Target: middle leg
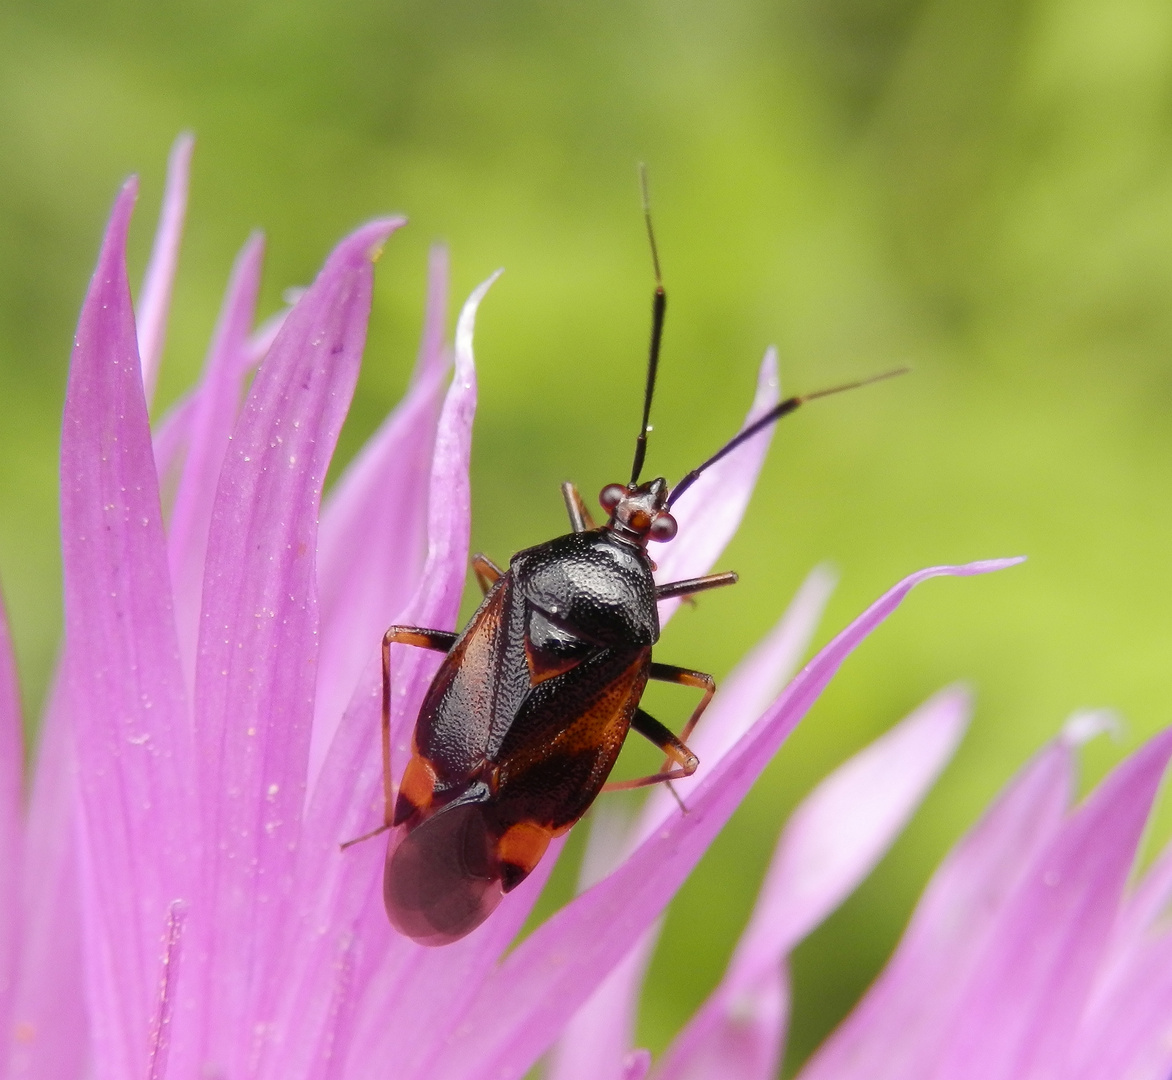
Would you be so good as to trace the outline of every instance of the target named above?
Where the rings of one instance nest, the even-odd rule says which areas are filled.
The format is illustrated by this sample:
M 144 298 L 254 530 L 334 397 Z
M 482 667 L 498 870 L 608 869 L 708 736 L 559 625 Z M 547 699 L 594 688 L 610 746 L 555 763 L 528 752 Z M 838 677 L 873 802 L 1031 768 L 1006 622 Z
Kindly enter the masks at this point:
M 665 768 L 656 774 L 631 780 L 609 782 L 603 786 L 602 791 L 629 790 L 691 776 L 699 765 L 698 758 L 670 729 L 641 709 L 637 709 L 631 723 L 632 728 L 665 752 L 669 761 L 676 764 L 675 768 Z

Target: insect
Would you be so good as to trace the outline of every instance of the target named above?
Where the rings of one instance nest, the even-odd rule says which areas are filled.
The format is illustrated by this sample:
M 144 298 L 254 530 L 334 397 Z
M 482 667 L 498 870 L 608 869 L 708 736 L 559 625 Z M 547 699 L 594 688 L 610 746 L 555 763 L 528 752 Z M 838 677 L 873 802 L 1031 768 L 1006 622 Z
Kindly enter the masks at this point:
M 656 279 L 643 413 L 629 483 L 609 484 L 599 496 L 608 521 L 597 528 L 573 483 L 562 485 L 572 532 L 515 554 L 506 570 L 479 553 L 471 561 L 485 598 L 461 633 L 410 626 L 391 626 L 382 642 L 382 735 L 385 809 L 382 830 L 393 829 L 384 870 L 384 901 L 391 922 L 400 932 L 425 945 L 446 945 L 472 932 L 534 869 L 552 841 L 580 819 L 600 792 L 680 780 L 694 773 L 699 761 L 685 743 L 716 690 L 712 675 L 652 660 L 652 649 L 660 635 L 657 602 L 733 584 L 738 576 L 730 572 L 656 585 L 648 545 L 670 541 L 678 530 L 670 508 L 707 468 L 804 402 L 875 379 L 783 400 L 670 489 L 663 477 L 641 482 L 666 304 L 644 185 L 644 208 Z M 446 653 L 426 693 L 414 729 L 411 755 L 396 794 L 390 771 L 390 648 L 398 643 Z M 639 706 L 649 679 L 699 689 L 701 696 L 679 737 Z M 663 751 L 667 759 L 659 772 L 638 779 L 607 783 L 627 733 L 633 729 Z

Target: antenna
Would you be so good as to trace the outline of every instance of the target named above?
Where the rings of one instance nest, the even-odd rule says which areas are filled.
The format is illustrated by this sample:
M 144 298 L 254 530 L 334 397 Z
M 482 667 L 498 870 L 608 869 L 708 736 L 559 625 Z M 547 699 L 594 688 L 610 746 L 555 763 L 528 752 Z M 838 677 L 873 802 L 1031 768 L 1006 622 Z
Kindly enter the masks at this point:
M 653 296 L 652 325 L 641 429 L 637 438 L 629 487 L 634 487 L 637 483 L 644 464 L 651 406 L 656 380 L 666 305 L 666 294 L 663 286 L 657 249 L 650 211 L 650 202 L 646 164 L 640 162 L 639 170 L 644 217 L 651 252 L 656 285 Z
M 783 400 L 763 416 L 740 432 L 709 459 L 682 478 L 671 491 L 667 504 L 669 509 L 703 472 L 760 432 L 807 402 L 866 386 L 908 373 L 911 369 L 906 366 L 867 378 Z

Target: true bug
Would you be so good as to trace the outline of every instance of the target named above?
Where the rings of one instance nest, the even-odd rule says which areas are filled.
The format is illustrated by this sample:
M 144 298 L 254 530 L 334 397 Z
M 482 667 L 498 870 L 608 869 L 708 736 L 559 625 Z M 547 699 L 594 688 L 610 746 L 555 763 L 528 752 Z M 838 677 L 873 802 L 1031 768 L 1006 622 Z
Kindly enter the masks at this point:
M 651 660 L 660 629 L 656 602 L 736 583 L 733 571 L 656 586 L 647 542 L 669 542 L 677 531 L 670 507 L 701 473 L 750 438 L 808 400 L 876 381 L 872 379 L 782 401 L 670 489 L 663 477 L 641 482 L 666 304 L 644 184 L 644 209 L 656 280 L 643 414 L 629 483 L 605 486 L 599 498 L 609 520 L 597 528 L 572 482 L 561 488 L 573 532 L 516 553 L 505 571 L 479 553 L 471 561 L 485 598 L 461 633 L 409 626 L 391 626 L 382 642 L 382 732 L 385 810 L 382 830 L 393 829 L 384 869 L 384 901 L 395 928 L 423 945 L 445 945 L 467 935 L 533 870 L 551 842 L 577 822 L 602 790 L 632 788 L 689 777 L 699 764 L 685 742 L 716 691 L 712 675 Z M 390 770 L 390 649 L 398 643 L 447 653 L 425 696 L 414 729 L 412 755 L 395 795 Z M 702 690 L 702 697 L 678 737 L 639 706 L 649 678 Z M 665 752 L 667 760 L 659 773 L 634 780 L 606 784 L 627 734 L 632 728 Z

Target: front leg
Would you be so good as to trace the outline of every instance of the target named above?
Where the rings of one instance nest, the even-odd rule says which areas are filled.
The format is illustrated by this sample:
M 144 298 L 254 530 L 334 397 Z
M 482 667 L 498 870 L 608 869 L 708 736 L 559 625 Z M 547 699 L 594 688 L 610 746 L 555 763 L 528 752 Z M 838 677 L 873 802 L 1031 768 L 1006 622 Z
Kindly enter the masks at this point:
M 471 563 L 478 582 L 484 595 L 486 595 L 505 572 L 483 553 L 476 553 L 472 558 Z
M 671 665 L 652 662 L 648 678 L 704 690 L 703 695 L 681 733 L 680 739 L 686 742 L 714 695 L 716 687 L 713 677 L 709 674 Z
M 562 484 L 563 497 L 573 532 L 579 533 L 597 528 L 591 515 L 575 485 L 568 481 Z
M 723 572 L 656 586 L 656 600 L 659 601 L 675 597 L 687 597 L 698 592 L 734 584 L 738 582 L 739 578 L 736 572 Z

